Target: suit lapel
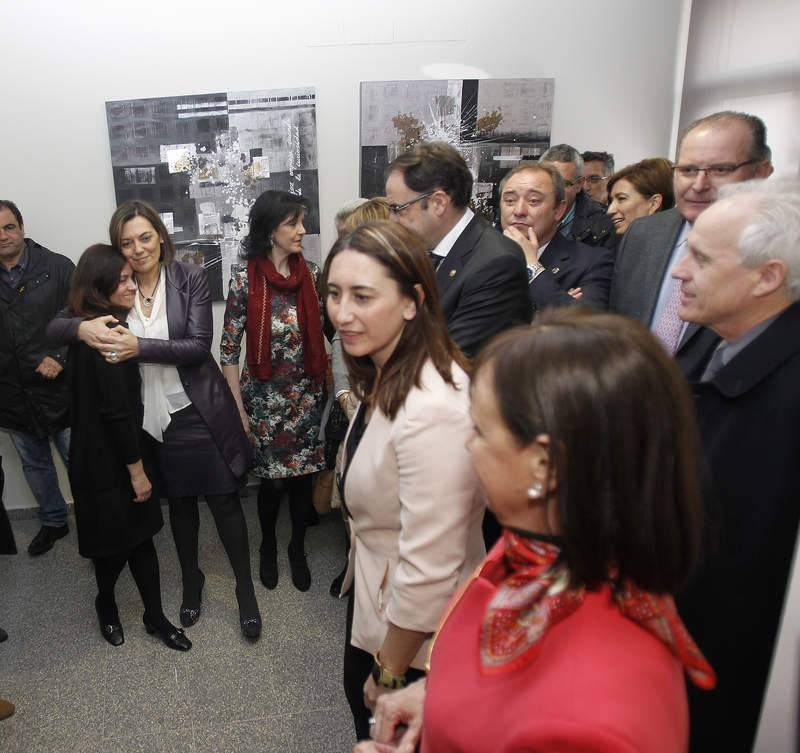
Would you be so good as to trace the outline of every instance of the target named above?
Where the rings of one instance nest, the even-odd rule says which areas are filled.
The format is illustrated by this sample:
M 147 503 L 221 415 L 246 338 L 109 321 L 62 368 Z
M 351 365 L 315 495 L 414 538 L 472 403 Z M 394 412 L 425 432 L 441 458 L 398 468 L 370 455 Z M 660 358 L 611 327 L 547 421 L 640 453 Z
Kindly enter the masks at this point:
M 646 321 L 651 323 L 663 281 L 676 243 L 684 223 L 684 219 L 677 209 L 667 210 L 674 213 L 669 224 L 665 226 L 662 232 L 653 234 L 650 239 L 649 247 L 646 252 L 646 259 L 645 278 L 642 290 L 646 296 L 650 290 L 648 303 L 649 309 Z
M 436 273 L 437 284 L 440 292 L 440 296 L 444 296 L 448 289 L 459 282 L 461 273 L 470 255 L 476 246 L 485 229 L 483 222 L 475 215 L 459 236 L 448 254 L 439 266 Z
M 568 242 L 561 234 L 557 232 L 540 256 L 539 261 L 541 264 L 555 275 L 560 275 L 572 265 L 571 257 L 567 248 Z
M 165 267 L 165 278 L 166 282 L 165 289 L 168 330 L 170 339 L 181 339 L 185 333 L 186 319 L 188 312 L 188 307 L 185 300 L 186 296 L 185 290 L 187 281 L 184 271 L 178 264 L 173 262 Z

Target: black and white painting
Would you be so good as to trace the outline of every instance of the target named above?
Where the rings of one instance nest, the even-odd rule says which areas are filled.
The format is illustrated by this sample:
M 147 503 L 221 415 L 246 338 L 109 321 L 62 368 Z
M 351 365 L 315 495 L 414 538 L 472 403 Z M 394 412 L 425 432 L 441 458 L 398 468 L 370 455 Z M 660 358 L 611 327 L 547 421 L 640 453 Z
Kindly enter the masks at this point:
M 525 79 L 439 80 L 361 82 L 361 196 L 370 197 L 384 194 L 385 169 L 399 154 L 420 141 L 445 141 L 457 148 L 466 159 L 474 178 L 473 203 L 475 209 L 491 220 L 495 219 L 498 184 L 507 171 L 524 159 L 537 159 L 550 145 L 554 90 L 554 78 L 529 78 Z
M 232 265 L 239 260 L 241 239 L 246 235 L 249 209 L 257 196 L 267 189 L 285 190 L 308 198 L 311 208 L 305 223 L 304 254 L 311 260 L 321 262 L 317 158 L 315 91 L 312 87 L 285 89 L 215 93 L 106 102 L 106 110 L 117 204 L 130 199 L 146 200 L 158 210 L 176 246 L 178 259 L 207 267 L 214 301 L 225 299 Z

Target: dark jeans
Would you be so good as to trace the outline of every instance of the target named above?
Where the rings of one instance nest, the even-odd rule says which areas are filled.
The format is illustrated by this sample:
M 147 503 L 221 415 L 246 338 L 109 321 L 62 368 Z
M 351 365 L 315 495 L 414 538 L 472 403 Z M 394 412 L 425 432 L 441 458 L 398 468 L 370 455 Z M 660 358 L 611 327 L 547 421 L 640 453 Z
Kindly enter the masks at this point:
M 363 688 L 373 666 L 374 657 L 369 653 L 351 644 L 351 638 L 353 621 L 355 582 L 349 590 L 346 625 L 346 635 L 343 668 L 343 683 L 346 697 L 353 716 L 357 740 L 369 739 L 369 719 L 372 713 L 364 703 Z M 413 668 L 409 668 L 406 674 L 409 683 L 426 676 L 423 671 Z
M 70 432 L 68 428 L 54 434 L 50 437 L 39 438 L 27 433 L 15 431 L 8 432 L 13 443 L 20 457 L 24 476 L 39 506 L 39 517 L 43 526 L 60 527 L 66 523 L 67 507 L 60 489 L 50 443 L 52 439 L 65 465 L 68 463 Z

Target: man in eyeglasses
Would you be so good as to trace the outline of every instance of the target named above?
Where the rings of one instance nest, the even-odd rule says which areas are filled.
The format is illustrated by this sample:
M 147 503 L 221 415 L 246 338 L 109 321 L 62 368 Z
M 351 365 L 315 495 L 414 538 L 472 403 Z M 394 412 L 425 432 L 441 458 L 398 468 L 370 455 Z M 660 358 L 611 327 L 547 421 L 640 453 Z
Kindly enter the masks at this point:
M 696 323 L 686 324 L 679 318 L 680 285 L 672 276 L 673 269 L 687 250 L 687 237 L 696 219 L 717 200 L 717 190 L 723 185 L 755 178 L 767 178 L 773 171 L 766 141 L 766 127 L 760 118 L 746 113 L 721 111 L 697 120 L 686 129 L 679 143 L 673 178 L 676 207 L 633 222 L 624 235 L 618 251 L 611 291 L 610 310 L 638 319 L 651 328 L 671 354 L 675 354 L 685 373 L 692 378 L 703 370 L 718 339 L 714 333 Z
M 584 163 L 581 154 L 573 147 L 567 144 L 559 144 L 550 147 L 540 158 L 539 162 L 552 164 L 562 176 L 565 186 L 566 211 L 557 231 L 569 240 L 574 240 L 587 245 L 596 247 L 600 246 L 612 249 L 616 248 L 617 238 L 613 222 L 606 212 L 606 208 L 592 199 L 583 191 L 584 183 L 583 175 Z
M 451 336 L 468 357 L 474 357 L 482 345 L 496 334 L 517 324 L 531 322 L 531 307 L 528 297 L 526 263 L 519 246 L 488 225 L 468 208 L 472 192 L 473 179 L 465 160 L 455 148 L 443 142 L 419 143 L 400 156 L 387 167 L 386 194 L 392 219 L 417 232 L 425 242 L 435 268 L 441 303 Z
M 582 154 L 583 162 L 583 190 L 591 199 L 604 206 L 608 206 L 607 180 L 614 174 L 615 166 L 613 154 L 602 151 L 586 151 Z

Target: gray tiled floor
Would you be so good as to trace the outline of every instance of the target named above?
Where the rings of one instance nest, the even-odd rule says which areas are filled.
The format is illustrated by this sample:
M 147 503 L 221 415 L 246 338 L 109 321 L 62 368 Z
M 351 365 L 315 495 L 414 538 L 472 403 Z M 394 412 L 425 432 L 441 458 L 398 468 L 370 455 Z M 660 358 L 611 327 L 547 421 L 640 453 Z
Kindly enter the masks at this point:
M 0 723 L 1 753 L 101 753 L 210 753 L 286 751 L 301 753 L 343 753 L 352 749 L 354 732 L 341 685 L 341 658 L 346 604 L 329 596 L 328 586 L 342 564 L 343 535 L 338 514 L 330 514 L 308 532 L 307 547 L 313 579 L 311 590 L 303 595 L 292 588 L 285 551 L 279 557 L 280 581 L 275 591 L 267 592 L 257 580 L 258 525 L 252 497 L 245 501 L 257 591 L 265 627 L 260 641 L 253 646 L 241 638 L 231 573 L 208 510 L 201 503 L 201 564 L 207 577 L 201 622 L 187 631 L 195 646 L 186 654 L 169 650 L 142 629 L 142 606 L 127 569 L 118 583 L 117 596 L 126 642 L 120 649 L 111 647 L 100 637 L 93 606 L 95 587 L 91 564 L 78 555 L 73 519 L 69 536 L 40 558 L 31 558 L 23 551 L 39 527 L 36 520 L 13 520 L 20 556 L 0 558 L 0 624 L 11 636 L 0 648 L 0 695 L 16 703 L 16 715 Z M 176 624 L 180 592 L 177 564 L 168 523 L 156 539 L 162 571 L 162 588 L 167 614 Z M 279 524 L 279 541 L 288 542 L 288 512 L 284 503 Z

